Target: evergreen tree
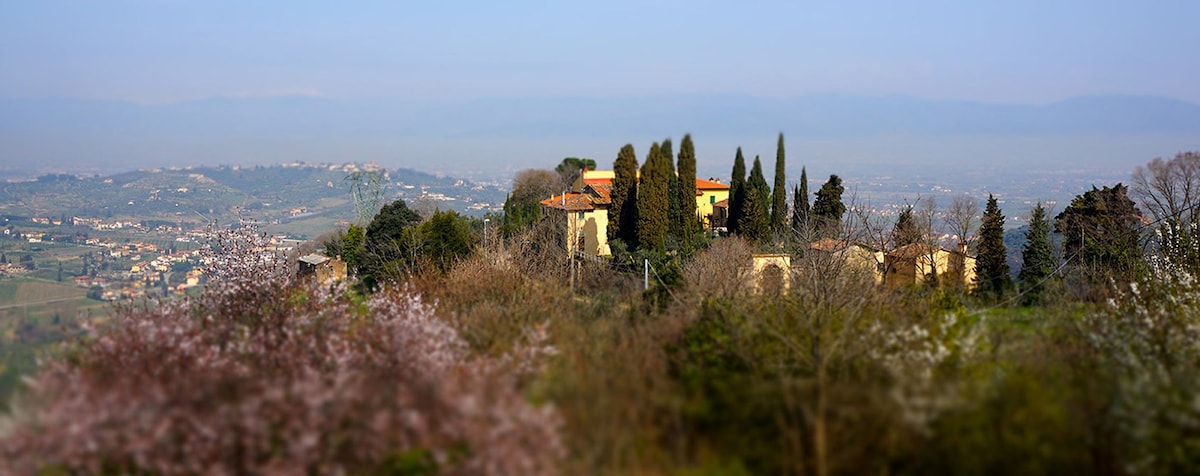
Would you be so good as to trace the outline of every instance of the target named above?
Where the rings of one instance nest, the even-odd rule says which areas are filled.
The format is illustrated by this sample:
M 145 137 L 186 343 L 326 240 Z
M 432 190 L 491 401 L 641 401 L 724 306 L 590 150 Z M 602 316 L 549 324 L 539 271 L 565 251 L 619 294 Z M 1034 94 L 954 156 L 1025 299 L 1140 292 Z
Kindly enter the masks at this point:
M 653 143 L 642 170 L 637 202 L 637 227 L 638 245 L 640 249 L 650 251 L 665 251 L 668 222 L 669 183 L 671 179 L 669 159 L 662 155 L 659 144 Z
M 682 221 L 682 204 L 680 198 L 680 187 L 679 179 L 676 172 L 674 163 L 675 159 L 671 139 L 667 137 L 660 146 L 660 155 L 665 159 L 664 162 L 668 175 L 668 182 L 667 236 L 677 241 L 681 239 L 683 231 L 676 225 Z
M 913 205 L 907 205 L 899 214 L 891 234 L 891 240 L 896 248 L 921 241 L 921 234 L 914 217 Z
M 580 175 L 582 170 L 596 170 L 596 162 L 592 159 L 586 158 L 568 157 L 562 160 L 554 169 L 556 173 L 558 173 L 561 178 L 562 187 L 570 187 Z
M 745 200 L 746 176 L 745 161 L 740 147 L 738 147 L 736 154 L 730 181 L 730 193 L 727 223 L 728 230 L 732 233 L 737 233 L 737 227 L 743 211 L 743 205 Z
M 767 217 L 769 228 L 770 224 L 770 205 L 771 189 L 765 178 L 759 156 L 756 156 L 748 179 L 746 183 L 747 188 L 753 188 L 759 191 L 759 206 L 763 215 Z M 743 205 L 743 213 L 749 213 L 748 208 Z
M 614 174 L 610 196 L 611 200 L 609 209 L 608 236 L 609 240 L 620 240 L 630 247 L 636 243 L 637 206 L 638 166 L 634 148 L 631 144 L 627 144 L 620 149 L 613 166 Z
M 793 187 L 793 197 L 791 213 L 791 230 L 793 237 L 799 238 L 803 236 L 806 212 L 800 208 L 802 197 L 799 185 Z
M 411 239 L 414 234 L 416 226 L 422 221 L 420 215 L 408 207 L 404 200 L 397 200 L 383 207 L 366 228 L 362 253 L 360 257 L 359 274 L 369 289 L 374 289 L 382 282 L 388 279 L 400 279 L 399 272 L 406 269 L 411 262 L 410 253 L 414 246 Z
M 1026 243 L 1022 252 L 1022 267 L 1018 276 L 1022 289 L 1028 293 L 1028 302 L 1036 302 L 1040 300 L 1045 281 L 1054 273 L 1055 266 L 1052 245 L 1049 238 L 1049 224 L 1045 215 L 1045 211 L 1040 202 L 1034 208 L 1031 213 L 1029 228 L 1025 235 Z
M 794 191 L 792 210 L 792 231 L 795 236 L 807 238 L 807 233 L 809 230 L 809 223 L 810 207 L 808 195 L 808 186 L 807 182 L 806 169 L 802 167 L 800 182 Z
M 342 238 L 340 252 L 341 259 L 347 264 L 347 268 L 353 270 L 360 264 L 360 256 L 365 240 L 365 229 L 357 225 L 351 224 Z
M 697 213 L 696 194 L 696 160 L 694 146 L 690 134 L 685 134 L 682 140 L 681 147 L 678 157 L 677 171 L 678 175 L 680 204 L 680 219 L 679 228 L 685 242 L 690 242 L 695 234 L 700 231 L 700 222 Z
M 426 221 L 418 226 L 418 231 L 421 241 L 419 257 L 422 261 L 427 262 L 440 271 L 446 271 L 473 250 L 474 244 L 474 235 L 471 230 L 469 220 L 453 211 L 437 211 Z
M 772 190 L 771 213 L 771 224 L 772 232 L 778 235 L 783 233 L 787 229 L 788 213 L 786 194 L 786 183 L 785 160 L 784 138 L 782 132 L 778 135 L 777 154 L 774 175 L 774 185 Z
M 815 223 L 818 233 L 826 237 L 836 236 L 840 232 L 842 216 L 846 209 L 841 199 L 844 189 L 841 178 L 834 174 L 828 180 L 816 193 L 811 210 L 811 217 Z
M 1004 240 L 1004 224 L 1005 218 L 998 206 L 997 201 L 993 195 L 989 194 L 979 233 L 980 238 L 975 270 L 977 286 L 976 294 L 1000 297 L 1011 285 L 1011 279 L 1007 262 L 1007 256 Z
M 744 212 L 738 223 L 739 235 L 752 242 L 761 242 L 769 237 L 770 231 L 770 222 L 764 206 L 767 201 L 760 188 L 753 186 L 747 186 Z
M 1085 267 L 1096 277 L 1115 274 L 1127 278 L 1136 271 L 1140 261 L 1139 232 L 1141 212 L 1127 195 L 1127 187 L 1121 183 L 1113 187 L 1095 188 L 1074 198 L 1068 207 L 1055 218 L 1055 230 L 1064 236 L 1063 252 L 1072 262 Z

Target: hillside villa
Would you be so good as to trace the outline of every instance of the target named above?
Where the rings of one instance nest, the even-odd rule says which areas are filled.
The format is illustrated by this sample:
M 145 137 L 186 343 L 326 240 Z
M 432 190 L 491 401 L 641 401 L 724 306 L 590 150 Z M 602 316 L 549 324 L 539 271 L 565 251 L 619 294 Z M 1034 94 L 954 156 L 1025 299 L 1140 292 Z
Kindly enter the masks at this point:
M 567 220 L 567 230 L 564 238 L 569 251 L 585 253 L 594 256 L 611 256 L 607 238 L 608 209 L 611 204 L 612 181 L 615 175 L 611 170 L 589 170 L 583 169 L 572 186 L 571 191 L 542 201 L 543 210 L 548 213 L 565 213 Z M 704 229 L 711 229 L 713 205 L 729 198 L 729 185 L 713 180 L 706 180 L 695 178 L 697 217 L 701 222 Z
M 876 283 L 890 288 L 926 283 L 974 288 L 975 258 L 967 254 L 965 246 L 960 245 L 957 250 L 917 243 L 907 245 L 885 252 L 861 243 L 825 238 L 811 244 L 809 250 L 873 275 Z M 541 201 L 544 213 L 563 213 L 566 219 L 565 242 L 569 252 L 597 256 L 611 256 L 607 238 L 608 212 L 611 202 L 613 171 L 584 169 L 573 184 L 570 191 Z M 706 230 L 719 229 L 725 225 L 729 195 L 729 185 L 715 180 L 695 179 L 697 216 Z M 760 292 L 775 287 L 775 269 L 781 270 L 784 277 L 790 273 L 792 264 L 783 255 L 756 255 L 747 268 L 756 277 L 754 286 Z M 781 285 L 786 289 L 789 283 L 785 280 Z

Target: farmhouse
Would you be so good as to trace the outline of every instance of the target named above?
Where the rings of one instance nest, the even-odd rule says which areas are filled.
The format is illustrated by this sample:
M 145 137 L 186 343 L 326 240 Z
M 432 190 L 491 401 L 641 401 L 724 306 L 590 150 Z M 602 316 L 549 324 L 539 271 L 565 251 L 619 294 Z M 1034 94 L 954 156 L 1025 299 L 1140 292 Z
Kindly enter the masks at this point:
M 611 170 L 588 170 L 584 169 L 573 185 L 571 191 L 542 201 L 543 210 L 547 213 L 565 213 L 567 223 L 564 238 L 568 251 L 579 252 L 595 256 L 607 256 L 611 255 L 607 239 L 608 211 L 611 200 L 612 181 L 615 175 Z M 712 229 L 714 205 L 729 198 L 729 185 L 713 180 L 695 179 L 697 219 L 701 221 L 705 229 Z

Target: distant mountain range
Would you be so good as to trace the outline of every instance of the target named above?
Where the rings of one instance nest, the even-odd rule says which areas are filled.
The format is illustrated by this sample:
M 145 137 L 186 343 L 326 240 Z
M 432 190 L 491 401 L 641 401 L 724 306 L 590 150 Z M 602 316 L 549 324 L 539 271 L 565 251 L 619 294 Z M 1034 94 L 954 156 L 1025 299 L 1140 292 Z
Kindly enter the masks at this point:
M 877 97 L 818 95 L 776 100 L 723 94 L 632 98 L 551 98 L 489 99 L 460 102 L 331 99 L 315 97 L 222 98 L 155 105 L 76 99 L 0 99 L 0 169 L 105 170 L 202 163 L 254 165 L 300 160 L 319 162 L 378 161 L 386 166 L 411 167 L 432 171 L 553 165 L 564 155 L 591 155 L 606 161 L 623 143 L 632 142 L 643 151 L 650 140 L 689 132 L 723 148 L 707 154 L 723 157 L 733 152 L 722 150 L 752 140 L 772 139 L 781 130 L 792 140 L 854 144 L 891 137 L 922 142 L 912 155 L 953 156 L 924 150 L 947 138 L 998 141 L 1010 139 L 1078 141 L 1083 162 L 1100 156 L 1082 149 L 1095 143 L 1101 155 L 1113 138 L 1164 139 L 1160 150 L 1141 152 L 1142 146 L 1130 148 L 1138 161 L 1175 149 L 1200 146 L 1200 105 L 1161 97 L 1127 96 L 1089 96 L 1043 105 L 1022 105 L 922 99 L 901 96 Z M 893 146 L 881 145 L 870 153 L 886 161 Z

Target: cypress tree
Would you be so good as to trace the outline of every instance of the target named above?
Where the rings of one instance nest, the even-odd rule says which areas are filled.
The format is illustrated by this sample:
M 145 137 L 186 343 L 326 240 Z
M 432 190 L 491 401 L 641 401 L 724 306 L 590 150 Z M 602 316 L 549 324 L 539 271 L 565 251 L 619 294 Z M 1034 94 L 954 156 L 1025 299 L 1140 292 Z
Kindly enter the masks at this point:
M 807 182 L 806 169 L 802 167 L 800 182 L 794 191 L 792 210 L 792 226 L 793 234 L 798 237 L 804 236 L 808 233 L 809 225 L 810 206 L 808 195 L 808 186 Z
M 1029 228 L 1025 235 L 1026 241 L 1022 254 L 1022 267 L 1018 276 L 1022 289 L 1027 292 L 1028 302 L 1036 302 L 1040 300 L 1041 293 L 1044 288 L 1044 281 L 1053 274 L 1055 268 L 1052 245 L 1049 238 L 1049 224 L 1045 214 L 1045 210 L 1039 201 L 1031 213 Z
M 765 178 L 759 157 L 756 156 L 748 179 L 746 183 L 747 188 L 753 188 L 759 191 L 759 206 L 762 214 L 766 217 L 769 229 L 770 225 L 770 205 L 771 189 Z M 749 213 L 748 208 L 743 204 L 743 214 Z
M 619 240 L 625 243 L 630 249 L 636 242 L 636 214 L 637 184 L 638 164 L 634 148 L 631 144 L 627 144 L 620 149 L 613 166 L 614 174 L 610 196 L 611 200 L 609 211 L 608 236 L 610 240 Z
M 681 147 L 678 157 L 677 170 L 678 174 L 680 205 L 680 217 L 681 221 L 679 225 L 684 241 L 690 241 L 694 235 L 700 231 L 700 224 L 697 212 L 696 193 L 696 162 L 694 146 L 690 134 L 685 134 L 682 140 Z
M 744 214 L 740 217 L 738 227 L 741 236 L 753 242 L 760 242 L 768 237 L 770 232 L 770 226 L 769 217 L 765 211 L 766 200 L 760 188 L 749 185 L 746 190 L 746 196 L 744 208 Z
M 749 176 L 744 187 L 744 193 L 745 199 L 742 205 L 742 213 L 738 222 L 738 233 L 750 240 L 756 242 L 762 241 L 768 236 L 771 229 L 770 213 L 769 209 L 770 203 L 771 190 L 763 174 L 760 158 L 756 156 Z
M 729 208 L 727 220 L 727 228 L 732 233 L 736 233 L 739 220 L 742 214 L 745 199 L 746 177 L 745 163 L 741 148 L 738 147 L 736 154 L 730 181 L 730 189 Z
M 788 213 L 786 195 L 786 182 L 785 161 L 784 138 L 782 132 L 778 135 L 777 154 L 775 165 L 774 180 L 774 185 L 772 190 L 771 213 L 771 224 L 772 232 L 776 234 L 781 234 L 787 229 Z
M 819 233 L 823 236 L 835 236 L 841 229 L 841 218 L 846 209 L 841 199 L 844 189 L 841 178 L 835 174 L 830 176 L 827 182 L 816 192 L 814 201 L 811 210 L 811 217 L 814 221 Z
M 982 219 L 976 269 L 977 294 L 998 297 L 1004 293 L 1011 285 L 1005 245 L 1003 240 L 1004 230 L 1004 216 L 998 207 L 997 200 L 990 193 Z
M 682 205 L 680 199 L 680 184 L 675 169 L 674 161 L 675 161 L 671 138 L 663 139 L 663 141 L 660 146 L 660 155 L 666 160 L 662 161 L 665 165 L 668 176 L 667 185 L 668 183 L 667 236 L 674 238 L 677 242 L 682 236 L 682 230 L 676 225 L 681 222 L 681 213 Z
M 668 222 L 669 183 L 671 178 L 669 160 L 662 155 L 659 144 L 654 142 L 643 166 L 637 200 L 637 225 L 638 247 L 643 250 L 665 251 Z
M 907 205 L 900 213 L 891 233 L 891 239 L 894 246 L 898 248 L 910 244 L 919 242 L 921 239 L 921 234 L 917 227 L 915 219 L 913 215 L 914 211 L 912 205 Z

